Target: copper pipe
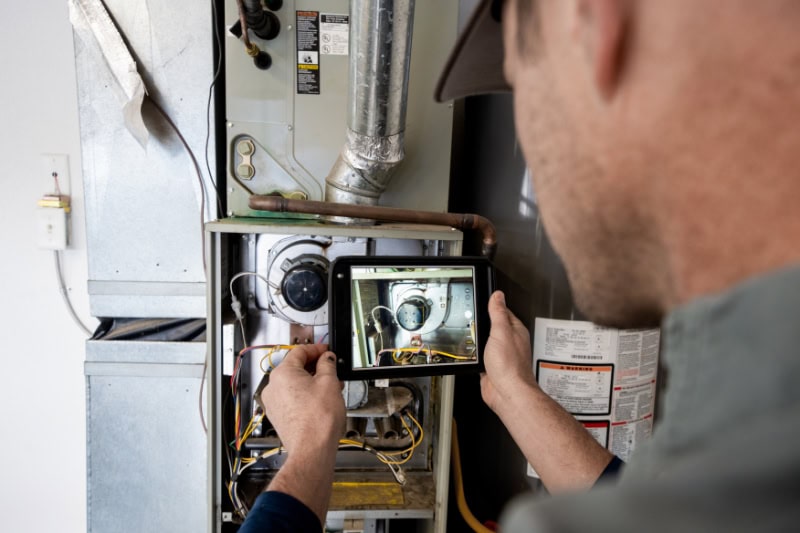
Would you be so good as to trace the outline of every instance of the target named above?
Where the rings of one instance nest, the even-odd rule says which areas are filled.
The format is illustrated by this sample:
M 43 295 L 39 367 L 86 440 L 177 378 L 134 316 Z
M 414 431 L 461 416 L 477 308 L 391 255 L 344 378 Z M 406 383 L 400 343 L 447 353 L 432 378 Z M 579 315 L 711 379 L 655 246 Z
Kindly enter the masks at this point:
M 243 0 L 237 0 L 237 4 L 239 16 L 240 25 L 242 34 L 242 38 L 247 49 L 251 49 L 251 41 L 249 40 L 248 29 L 246 18 L 246 11 Z
M 315 214 L 327 216 L 358 218 L 390 222 L 402 222 L 418 224 L 434 224 L 450 226 L 460 230 L 478 230 L 482 235 L 481 255 L 492 258 L 496 249 L 496 233 L 493 223 L 486 218 L 475 214 L 444 213 L 377 206 L 358 205 L 306 200 L 296 200 L 275 196 L 252 195 L 249 201 L 249 208 L 256 210 L 278 212 Z

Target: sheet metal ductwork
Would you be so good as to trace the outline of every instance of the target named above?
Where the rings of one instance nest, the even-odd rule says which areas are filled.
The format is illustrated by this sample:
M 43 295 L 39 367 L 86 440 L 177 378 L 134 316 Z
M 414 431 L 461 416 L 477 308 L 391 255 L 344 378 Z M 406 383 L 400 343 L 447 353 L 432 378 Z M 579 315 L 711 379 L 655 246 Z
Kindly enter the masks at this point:
M 385 189 L 395 168 L 404 157 L 403 139 L 407 106 L 408 84 L 415 0 L 350 0 L 350 46 L 348 113 L 348 125 L 345 144 L 337 160 L 326 179 L 326 200 L 334 202 L 365 205 L 377 205 L 380 196 Z

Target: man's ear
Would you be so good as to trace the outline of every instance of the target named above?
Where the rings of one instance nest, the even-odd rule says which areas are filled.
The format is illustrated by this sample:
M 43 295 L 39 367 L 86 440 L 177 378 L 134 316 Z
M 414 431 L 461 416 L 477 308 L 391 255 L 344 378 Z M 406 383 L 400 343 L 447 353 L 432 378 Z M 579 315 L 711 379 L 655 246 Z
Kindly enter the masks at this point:
M 609 99 L 613 94 L 617 86 L 622 69 L 624 45 L 627 27 L 628 7 L 626 0 L 576 0 L 577 12 L 576 28 L 587 59 L 590 63 L 595 84 L 601 96 L 605 99 Z

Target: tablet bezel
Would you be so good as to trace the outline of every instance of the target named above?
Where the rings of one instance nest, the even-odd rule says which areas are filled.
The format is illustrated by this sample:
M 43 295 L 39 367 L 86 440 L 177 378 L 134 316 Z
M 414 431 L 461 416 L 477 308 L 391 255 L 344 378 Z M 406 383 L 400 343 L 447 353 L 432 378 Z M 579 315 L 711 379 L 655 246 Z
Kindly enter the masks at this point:
M 331 265 L 329 271 L 329 347 L 336 356 L 337 374 L 340 380 L 363 380 L 476 373 L 484 371 L 484 352 L 490 329 L 488 302 L 495 286 L 494 267 L 486 257 L 391 256 L 344 256 L 336 259 Z M 470 267 L 474 269 L 474 282 L 477 358 L 476 362 L 379 367 L 353 368 L 352 329 L 352 267 L 378 267 Z

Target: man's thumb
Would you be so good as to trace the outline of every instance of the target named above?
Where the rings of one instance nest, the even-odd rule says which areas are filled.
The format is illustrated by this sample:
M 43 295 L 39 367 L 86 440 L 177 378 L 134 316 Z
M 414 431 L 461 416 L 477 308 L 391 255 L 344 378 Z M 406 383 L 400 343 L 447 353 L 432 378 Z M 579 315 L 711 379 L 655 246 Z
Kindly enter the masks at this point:
M 336 376 L 336 358 L 332 351 L 325 351 L 319 358 L 316 365 L 316 375 L 331 375 Z

